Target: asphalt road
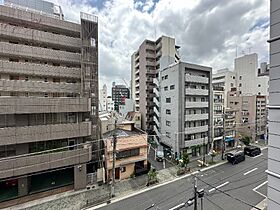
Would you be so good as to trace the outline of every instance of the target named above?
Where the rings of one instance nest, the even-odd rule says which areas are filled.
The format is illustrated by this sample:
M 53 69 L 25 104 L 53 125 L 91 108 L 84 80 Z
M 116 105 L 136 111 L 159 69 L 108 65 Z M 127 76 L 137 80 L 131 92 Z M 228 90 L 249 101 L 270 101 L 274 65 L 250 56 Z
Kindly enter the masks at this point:
M 252 207 L 264 200 L 266 193 L 266 186 L 267 176 L 265 172 L 267 168 L 267 149 L 262 151 L 263 155 L 252 158 L 247 156 L 245 161 L 236 165 L 232 165 L 228 163 L 221 165 L 197 174 L 198 180 L 198 189 L 204 189 L 206 193 L 203 203 L 204 210 L 215 210 L 220 209 L 231 210 L 241 210 L 252 209 Z M 117 201 L 100 208 L 102 210 L 113 210 L 118 209 L 127 210 L 143 210 L 154 204 L 156 205 L 149 209 L 154 210 L 158 209 L 165 210 L 170 209 L 186 201 L 193 196 L 193 188 L 194 178 L 193 176 L 189 176 L 171 183 L 157 187 L 148 191 Z M 198 209 L 201 209 L 201 203 L 199 199 L 198 205 Z M 193 206 L 181 208 L 184 209 L 193 209 Z M 219 190 L 212 189 L 219 186 Z M 224 193 L 218 191 L 220 190 L 224 192 Z
M 150 150 L 149 148 L 148 159 L 148 160 L 151 164 L 156 170 L 161 170 L 165 168 L 171 167 L 172 166 L 168 161 L 162 162 L 164 161 L 160 162 L 156 160 L 155 159 L 155 151 L 151 148 Z

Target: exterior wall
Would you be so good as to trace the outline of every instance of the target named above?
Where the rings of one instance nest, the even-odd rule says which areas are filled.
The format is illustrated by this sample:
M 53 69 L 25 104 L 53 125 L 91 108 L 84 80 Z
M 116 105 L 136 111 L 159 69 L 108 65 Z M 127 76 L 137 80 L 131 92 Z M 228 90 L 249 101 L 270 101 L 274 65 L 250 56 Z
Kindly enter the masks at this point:
M 160 116 L 161 132 L 162 136 L 160 141 L 167 146 L 171 147 L 173 151 L 178 154 L 184 150 L 190 153 L 194 153 L 191 149 L 193 146 L 206 144 L 209 149 L 211 142 L 212 130 L 212 106 L 210 102 L 212 99 L 211 72 L 211 68 L 180 62 L 179 64 L 175 64 L 163 70 L 161 74 L 160 105 Z M 203 101 L 203 103 L 190 102 L 194 97 L 197 102 Z M 196 85 L 197 89 L 191 89 L 192 85 Z M 199 91 L 202 86 L 205 88 Z M 174 89 L 169 88 L 174 85 Z M 170 99 L 170 104 L 166 101 Z M 195 121 L 197 125 L 193 125 Z M 190 134 L 193 137 L 189 137 Z
M 135 57 L 136 53 L 133 53 L 131 57 L 131 90 L 130 94 L 131 94 L 130 98 L 134 100 L 136 99 L 135 92 L 135 87 L 136 89 L 135 85 L 136 85 L 135 77 L 136 79 L 135 74 L 135 70 L 136 72 L 135 65 Z
M 125 99 L 125 100 L 124 104 L 119 106 L 119 113 L 123 116 L 125 117 L 127 114 L 127 113 L 135 110 L 135 101 L 132 99 Z
M 36 175 L 30 173 L 50 172 L 49 170 L 61 170 L 61 167 L 76 167 L 75 173 L 70 171 L 69 177 L 74 176 L 75 189 L 85 188 L 86 169 L 84 164 L 82 171 L 78 165 L 87 163 L 98 156 L 97 152 L 93 152 L 91 144 L 81 147 L 76 144 L 83 144 L 89 140 L 93 141 L 97 137 L 98 101 L 98 40 L 97 29 L 98 22 L 97 17 L 81 13 L 81 25 L 65 21 L 62 17 L 55 14 L 47 14 L 31 9 L 27 10 L 15 5 L 6 6 L 0 5 L 0 58 L 0 137 L 1 141 L 0 146 L 0 183 L 4 177 L 5 180 L 14 179 L 20 176 L 30 179 Z M 17 189 L 20 195 L 29 194 L 31 189 L 26 180 L 20 178 L 19 183 L 26 187 Z M 36 7 L 41 5 L 42 1 L 33 1 L 32 5 Z M 29 4 L 31 1 L 17 1 L 23 4 Z M 91 34 L 85 36 L 85 31 Z M 95 151 L 99 149 L 95 144 Z M 56 147 L 64 147 L 59 149 Z
M 270 11 L 270 76 L 269 99 L 269 123 L 268 156 L 268 209 L 273 210 L 280 209 L 280 195 L 279 197 L 280 189 L 280 143 L 279 139 L 280 131 L 279 127 L 280 111 L 280 95 L 279 91 L 280 85 L 280 58 L 280 49 L 279 45 L 280 41 L 279 37 L 280 35 L 280 15 L 279 11 L 280 7 L 280 2 L 276 0 L 270 0 Z
M 108 111 L 107 102 L 107 87 L 105 84 L 101 90 L 100 89 L 99 95 L 99 99 L 100 103 L 99 101 L 99 107 L 100 105 L 99 111 Z

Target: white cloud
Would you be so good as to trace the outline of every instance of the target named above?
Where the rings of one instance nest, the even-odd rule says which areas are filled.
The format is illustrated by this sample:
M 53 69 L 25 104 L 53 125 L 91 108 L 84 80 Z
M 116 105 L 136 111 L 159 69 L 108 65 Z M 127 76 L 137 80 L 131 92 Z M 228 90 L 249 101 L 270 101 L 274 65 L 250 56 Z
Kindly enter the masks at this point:
M 269 6 L 267 2 L 262 0 L 240 0 L 228 1 L 206 0 L 161 0 L 155 4 L 152 0 L 141 1 L 127 0 L 115 0 L 107 1 L 102 9 L 99 10 L 91 5 L 89 0 L 50 0 L 62 6 L 66 18 L 78 22 L 80 11 L 96 14 L 99 16 L 100 76 L 100 85 L 107 83 L 109 87 L 113 81 L 122 83 L 122 77 L 128 82 L 130 79 L 130 56 L 134 52 L 144 39 L 156 39 L 155 35 L 159 36 L 163 34 L 175 37 L 177 44 L 181 45 L 181 55 L 184 61 L 202 64 L 213 67 L 213 69 L 226 68 L 224 67 L 233 68 L 233 60 L 235 57 L 237 43 L 239 55 L 243 51 L 248 52 L 248 47 L 253 52 L 257 52 L 261 61 L 266 61 L 268 54 L 268 45 L 266 41 L 269 35 L 268 29 L 258 26 L 252 29 L 260 20 L 268 20 L 269 10 Z M 150 11 L 152 7 L 154 10 Z

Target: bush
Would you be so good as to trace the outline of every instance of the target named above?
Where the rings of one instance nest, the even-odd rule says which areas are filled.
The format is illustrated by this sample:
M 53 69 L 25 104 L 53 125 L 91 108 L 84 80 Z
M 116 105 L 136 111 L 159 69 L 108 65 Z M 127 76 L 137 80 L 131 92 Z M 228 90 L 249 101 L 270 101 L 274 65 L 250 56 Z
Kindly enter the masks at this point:
M 247 146 L 250 145 L 251 139 L 250 137 L 246 136 L 240 140 Z

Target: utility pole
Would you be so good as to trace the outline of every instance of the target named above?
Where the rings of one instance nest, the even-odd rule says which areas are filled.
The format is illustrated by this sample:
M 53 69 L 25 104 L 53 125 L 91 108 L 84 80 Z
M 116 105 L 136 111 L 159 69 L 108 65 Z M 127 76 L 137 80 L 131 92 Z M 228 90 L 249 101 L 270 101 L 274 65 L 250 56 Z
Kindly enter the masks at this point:
M 203 142 L 203 152 L 204 150 L 203 159 L 203 166 L 205 166 L 205 161 L 206 151 L 205 138 L 206 135 L 204 133 Z
M 198 207 L 197 196 L 197 178 L 195 175 L 194 186 L 194 210 L 198 210 L 197 207 Z
M 225 145 L 225 109 L 223 106 L 223 113 L 222 111 L 223 121 L 223 132 L 222 147 L 222 160 L 224 160 Z
M 117 141 L 116 126 L 116 120 L 115 123 L 115 130 L 113 136 L 113 158 L 112 173 L 112 178 L 111 193 L 111 198 L 115 197 L 115 170 L 116 154 L 116 147 Z

